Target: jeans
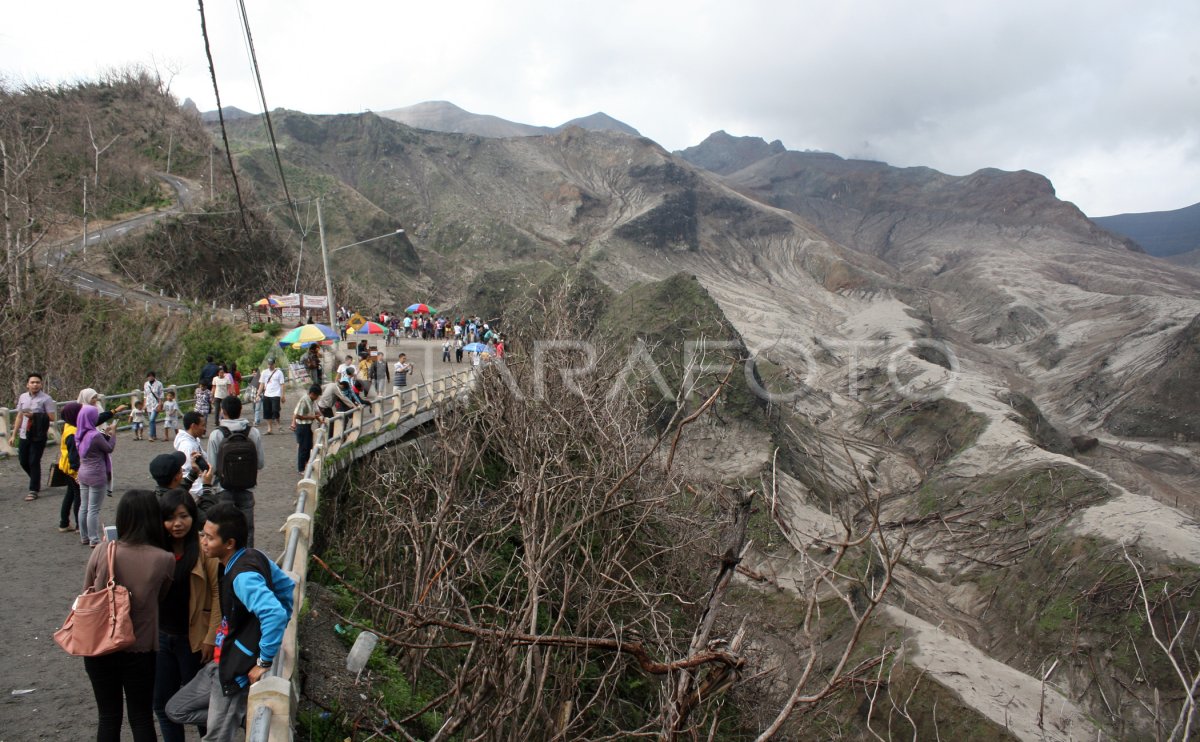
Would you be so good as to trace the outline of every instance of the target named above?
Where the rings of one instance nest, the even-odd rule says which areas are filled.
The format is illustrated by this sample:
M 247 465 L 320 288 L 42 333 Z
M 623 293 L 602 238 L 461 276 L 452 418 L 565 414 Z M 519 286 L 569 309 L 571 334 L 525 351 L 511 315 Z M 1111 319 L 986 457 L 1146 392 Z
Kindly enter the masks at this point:
M 152 705 L 155 677 L 155 652 L 117 652 L 109 655 L 84 658 L 84 667 L 91 682 L 98 710 L 99 722 L 96 738 L 98 742 L 119 742 L 121 737 L 122 715 L 122 699 L 127 709 L 134 742 L 154 742 L 156 738 Z
M 222 503 L 231 503 L 245 515 L 248 529 L 247 547 L 254 547 L 254 510 L 255 502 L 253 490 L 221 490 L 218 494 L 218 501 Z
M 81 493 L 81 508 L 77 520 L 80 530 L 81 540 L 93 544 L 97 544 L 101 542 L 103 536 L 100 525 L 100 508 L 107 494 L 107 485 L 84 485 L 80 485 Z
M 41 461 L 46 444 L 46 440 L 34 441 L 20 438 L 18 446 L 18 457 L 20 466 L 27 474 L 29 478 L 29 492 L 40 492 L 41 486 Z
M 299 423 L 295 431 L 295 436 L 298 444 L 297 459 L 298 473 L 303 473 L 311 455 L 311 451 L 314 443 L 314 437 L 311 424 L 307 423 Z
M 184 742 L 185 735 L 183 726 L 172 721 L 168 716 L 165 710 L 167 703 L 178 690 L 193 679 L 201 667 L 200 654 L 191 651 L 188 636 L 177 636 L 159 631 L 159 649 L 157 653 L 153 700 L 153 709 L 158 719 L 162 738 L 166 742 Z
M 211 662 L 202 667 L 199 672 L 170 699 L 166 706 L 166 712 L 169 718 L 179 724 L 207 724 L 207 732 L 203 738 L 204 742 L 232 742 L 240 729 L 244 728 L 248 691 L 248 687 L 231 696 L 224 696 L 217 675 L 217 663 Z
M 69 527 L 71 514 L 74 513 L 74 519 L 78 527 L 79 524 L 79 516 L 81 501 L 81 494 L 80 487 L 73 479 L 68 482 L 60 510 L 59 528 L 65 528 Z
M 147 413 L 149 425 L 149 436 L 151 440 L 157 440 L 157 421 L 159 413 L 156 409 L 148 409 Z

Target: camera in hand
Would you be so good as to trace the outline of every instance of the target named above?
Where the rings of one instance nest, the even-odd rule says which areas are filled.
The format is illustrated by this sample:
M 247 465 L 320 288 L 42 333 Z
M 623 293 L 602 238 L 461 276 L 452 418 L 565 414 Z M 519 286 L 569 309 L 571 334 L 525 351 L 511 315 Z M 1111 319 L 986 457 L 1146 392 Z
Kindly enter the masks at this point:
M 206 472 L 209 468 L 209 465 L 203 456 L 199 456 L 195 461 L 195 465 L 198 471 L 202 473 Z

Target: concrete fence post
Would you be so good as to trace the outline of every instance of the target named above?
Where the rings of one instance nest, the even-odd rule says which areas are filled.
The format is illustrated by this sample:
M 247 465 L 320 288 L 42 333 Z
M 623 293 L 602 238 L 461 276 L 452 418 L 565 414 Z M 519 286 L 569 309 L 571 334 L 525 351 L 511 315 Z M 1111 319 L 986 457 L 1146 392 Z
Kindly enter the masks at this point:
M 17 452 L 10 447 L 9 441 L 12 434 L 10 419 L 11 410 L 7 408 L 0 408 L 0 453 L 7 455 L 13 455 Z

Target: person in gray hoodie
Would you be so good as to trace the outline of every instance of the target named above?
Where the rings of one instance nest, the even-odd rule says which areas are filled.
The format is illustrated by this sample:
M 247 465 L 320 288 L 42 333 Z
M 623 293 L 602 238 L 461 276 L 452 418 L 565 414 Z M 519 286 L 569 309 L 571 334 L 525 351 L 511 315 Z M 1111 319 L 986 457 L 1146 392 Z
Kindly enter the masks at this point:
M 252 547 L 254 542 L 254 506 L 255 502 L 253 489 L 233 489 L 228 487 L 220 480 L 219 455 L 222 443 L 230 432 L 245 432 L 257 450 L 257 468 L 260 472 L 265 467 L 265 458 L 261 435 L 258 430 L 242 417 L 242 402 L 237 396 L 228 396 L 221 401 L 219 426 L 210 433 L 207 452 L 207 459 L 213 467 L 217 467 L 215 493 L 219 501 L 231 503 L 245 514 L 248 528 L 248 540 L 246 545 Z

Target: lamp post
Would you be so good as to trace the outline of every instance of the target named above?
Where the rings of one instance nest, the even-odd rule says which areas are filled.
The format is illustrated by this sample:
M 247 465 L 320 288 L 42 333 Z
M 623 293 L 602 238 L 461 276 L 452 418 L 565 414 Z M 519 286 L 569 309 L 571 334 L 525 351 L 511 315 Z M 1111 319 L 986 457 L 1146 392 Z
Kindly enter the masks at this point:
M 336 329 L 335 310 L 336 309 L 329 266 L 329 254 L 345 249 L 392 236 L 398 236 L 404 234 L 404 230 L 400 228 L 388 233 L 338 247 L 331 250 L 327 250 L 323 225 L 322 198 L 316 198 L 318 224 L 328 307 L 328 314 L 330 321 L 330 326 Z M 330 369 L 330 378 L 332 379 L 336 368 L 337 360 L 337 355 L 335 352 Z

